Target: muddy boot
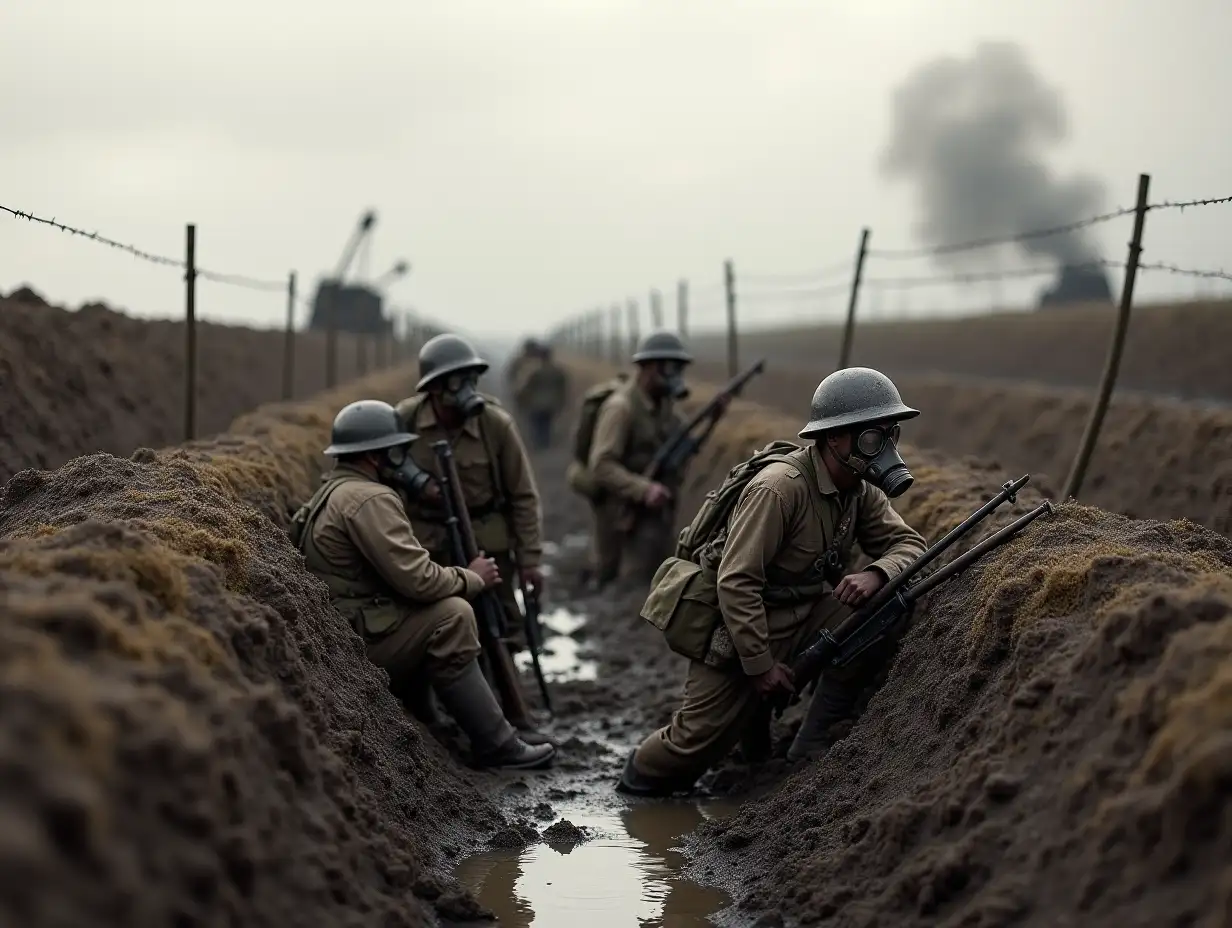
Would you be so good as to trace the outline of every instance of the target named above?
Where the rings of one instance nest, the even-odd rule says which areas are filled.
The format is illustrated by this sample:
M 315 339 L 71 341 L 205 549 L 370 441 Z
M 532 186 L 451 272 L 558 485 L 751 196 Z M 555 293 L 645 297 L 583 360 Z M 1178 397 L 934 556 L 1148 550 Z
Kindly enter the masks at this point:
M 686 792 L 692 790 L 697 780 L 684 781 L 647 776 L 638 771 L 634 763 L 636 748 L 629 753 L 616 788 L 617 792 L 646 797 L 665 797 L 677 792 Z
M 473 661 L 460 677 L 447 684 L 437 686 L 437 693 L 446 709 L 454 718 L 469 738 L 477 766 L 511 769 L 536 769 L 550 765 L 557 748 L 550 744 L 530 745 L 523 740 L 505 718 L 477 663 Z
M 859 696 L 860 686 L 851 683 L 836 681 L 823 675 L 815 690 L 804 719 L 788 751 L 787 758 L 789 762 L 816 759 L 825 754 L 832 745 L 827 733 L 831 727 L 849 717 Z

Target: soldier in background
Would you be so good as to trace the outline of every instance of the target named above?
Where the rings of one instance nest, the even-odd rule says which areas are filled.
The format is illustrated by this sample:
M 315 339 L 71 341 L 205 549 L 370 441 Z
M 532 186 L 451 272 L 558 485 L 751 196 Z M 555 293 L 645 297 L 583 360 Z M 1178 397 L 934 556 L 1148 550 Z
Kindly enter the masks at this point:
M 549 765 L 556 750 L 549 744 L 531 745 L 522 740 L 504 715 L 479 666 L 480 647 L 474 613 L 467 600 L 501 583 L 501 575 L 493 559 L 482 556 L 466 566 L 443 567 L 419 544 L 395 487 L 423 487 L 423 479 L 407 452 L 418 436 L 405 430 L 392 405 L 368 399 L 348 405 L 339 412 L 333 424 L 332 443 L 323 453 L 335 458 L 335 466 L 292 522 L 292 537 L 304 554 L 307 569 L 327 584 L 333 605 L 364 639 L 368 658 L 389 673 L 391 690 L 412 708 L 430 698 L 429 685 L 468 737 L 476 762 L 481 766 L 528 769 Z
M 657 451 L 684 422 L 674 405 L 689 394 L 682 375 L 693 359 L 677 334 L 661 331 L 646 335 L 631 358 L 637 369 L 632 377 L 606 385 L 597 393 L 590 393 L 584 402 L 597 401 L 597 406 L 580 417 L 577 447 L 586 450 L 586 464 L 576 460 L 569 473 L 570 486 L 590 499 L 594 516 L 591 588 L 597 590 L 619 577 L 623 571 L 643 582 L 648 582 L 673 547 L 676 498 L 685 474 L 663 474 L 658 482 L 647 479 L 642 473 Z
M 925 551 L 925 541 L 889 504 L 914 482 L 897 449 L 900 422 L 920 414 L 904 404 L 896 387 L 883 373 L 867 368 L 850 368 L 828 375 L 814 391 L 809 421 L 798 435 L 811 442 L 777 460 L 768 459 L 743 488 L 725 523 L 698 547 L 693 563 L 677 562 L 652 589 L 641 614 L 662 629 L 671 621 L 711 630 L 707 660 L 690 660 L 682 703 L 667 725 L 648 736 L 628 758 L 617 789 L 643 795 L 661 795 L 689 788 L 743 738 L 759 742 L 758 724 L 768 733 L 767 698 L 795 692 L 789 664 L 821 629 L 832 630 Z M 842 668 L 825 670 L 787 757 L 794 761 L 817 756 L 829 749 L 829 729 L 852 713 L 858 697 L 892 650 L 884 640 Z M 861 571 L 847 572 L 855 542 L 873 561 Z M 721 655 L 714 643 L 725 635 Z
M 541 504 L 531 465 L 512 416 L 491 396 L 478 392 L 478 379 L 490 367 L 467 340 L 452 334 L 439 335 L 424 344 L 419 353 L 418 394 L 398 402 L 396 409 L 406 429 L 422 437 L 409 451 L 416 466 L 440 479 L 438 463 L 430 445 L 443 439 L 450 442 L 467 508 L 480 549 L 493 558 L 506 581 L 498 587 L 505 620 L 503 634 L 506 645 L 514 652 L 525 648 L 524 618 L 515 596 L 519 580 L 533 590 L 543 590 Z M 436 561 L 449 563 L 449 539 L 444 508 L 427 497 L 404 494 L 406 509 L 420 539 Z M 532 744 L 546 737 L 536 732 L 530 719 L 509 719 Z
M 538 450 L 545 450 L 551 446 L 554 420 L 565 407 L 568 396 L 568 376 L 563 368 L 553 358 L 550 346 L 538 343 L 533 358 L 522 366 L 514 390 L 515 403 L 519 411 L 525 418 L 529 427 L 532 447 Z
M 517 354 L 512 357 L 505 370 L 505 387 L 507 395 L 513 398 L 515 411 L 519 417 L 524 413 L 516 401 L 517 387 L 524 370 L 535 359 L 539 345 L 536 339 L 528 338 L 523 341 Z

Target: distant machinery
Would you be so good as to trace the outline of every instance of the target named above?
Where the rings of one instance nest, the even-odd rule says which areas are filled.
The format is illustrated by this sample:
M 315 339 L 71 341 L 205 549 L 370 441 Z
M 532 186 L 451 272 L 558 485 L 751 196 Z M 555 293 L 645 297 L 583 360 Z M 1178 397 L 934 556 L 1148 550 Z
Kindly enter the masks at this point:
M 361 218 L 346 245 L 333 277 L 320 280 L 313 302 L 309 329 L 368 334 L 391 333 L 393 321 L 385 316 L 382 289 L 410 271 L 410 265 L 405 261 L 399 261 L 388 271 L 369 282 L 365 282 L 370 234 L 376 220 L 376 211 L 368 210 Z M 357 257 L 360 257 L 362 271 L 357 280 L 347 282 L 346 277 Z

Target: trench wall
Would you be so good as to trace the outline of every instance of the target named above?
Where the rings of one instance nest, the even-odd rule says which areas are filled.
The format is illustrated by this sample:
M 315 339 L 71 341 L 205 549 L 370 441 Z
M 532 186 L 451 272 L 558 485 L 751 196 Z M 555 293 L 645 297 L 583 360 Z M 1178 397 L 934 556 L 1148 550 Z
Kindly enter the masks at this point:
M 21 470 L 7 482 L 0 502 L 0 768 L 0 923 L 18 925 L 423 925 L 435 911 L 460 917 L 477 911 L 469 897 L 437 871 L 502 816 L 471 780 L 404 716 L 358 638 L 332 612 L 324 585 L 309 575 L 284 533 L 289 511 L 316 487 L 333 414 L 345 402 L 365 396 L 396 400 L 412 389 L 414 371 L 399 368 L 298 404 L 265 406 L 236 420 L 225 434 L 179 447 L 74 458 L 54 471 Z
M 928 598 L 907 631 L 888 675 L 852 730 L 827 754 L 727 820 L 702 826 L 695 867 L 705 878 L 729 881 L 743 919 L 774 910 L 789 924 L 868 925 L 1224 924 L 1232 903 L 1232 825 L 1226 800 L 1232 761 L 1232 541 L 1191 521 L 1135 521 L 1089 506 L 1067 504 Z M 895 505 L 927 538 L 936 539 L 1024 467 L 1009 459 L 994 467 L 906 447 L 918 483 Z M 793 437 L 800 424 L 769 408 L 738 400 L 688 477 L 682 519 L 735 462 L 772 439 Z M 987 523 L 1001 525 L 1041 498 L 1032 490 Z M 612 369 L 573 363 L 576 380 L 592 383 Z

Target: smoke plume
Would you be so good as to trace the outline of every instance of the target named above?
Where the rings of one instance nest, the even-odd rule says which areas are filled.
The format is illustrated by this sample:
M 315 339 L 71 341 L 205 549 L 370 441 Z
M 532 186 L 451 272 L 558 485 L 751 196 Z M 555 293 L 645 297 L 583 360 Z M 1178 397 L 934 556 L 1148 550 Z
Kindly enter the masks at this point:
M 917 231 L 926 245 L 935 246 L 997 237 L 1007 237 L 1075 222 L 1100 211 L 1106 194 L 1102 183 L 1090 176 L 1057 177 L 1043 161 L 1046 150 L 1065 140 L 1069 129 L 1060 95 L 1033 71 L 1021 47 L 1011 42 L 984 42 L 966 59 L 947 57 L 928 62 L 909 75 L 893 96 L 893 133 L 880 165 L 884 176 L 909 179 L 917 185 L 923 216 Z M 1047 256 L 1063 267 L 1099 259 L 1098 248 L 1082 230 L 1076 232 L 1026 240 L 1015 246 L 1032 257 Z M 951 266 L 988 263 L 994 255 L 987 248 L 975 252 L 937 255 L 938 261 Z

